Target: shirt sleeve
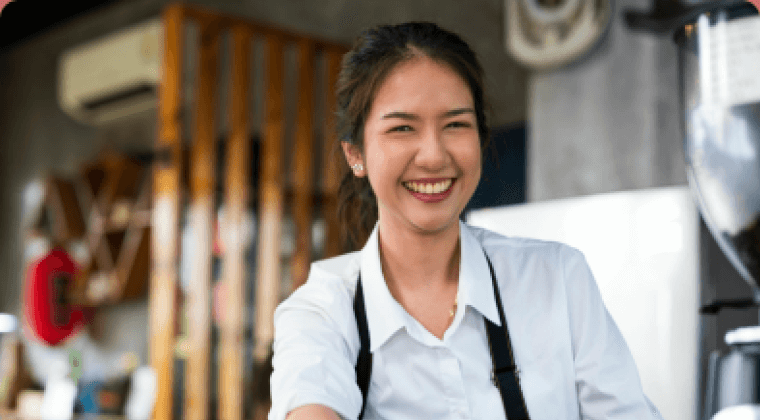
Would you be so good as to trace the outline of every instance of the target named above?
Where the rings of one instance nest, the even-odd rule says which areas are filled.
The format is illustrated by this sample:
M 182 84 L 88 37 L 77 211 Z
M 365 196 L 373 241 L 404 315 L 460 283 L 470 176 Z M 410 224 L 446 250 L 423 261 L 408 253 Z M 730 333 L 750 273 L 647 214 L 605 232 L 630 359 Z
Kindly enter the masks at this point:
M 362 402 L 362 397 L 356 381 L 354 364 L 358 353 L 358 336 L 353 316 L 352 298 L 339 279 L 328 283 L 322 279 L 311 279 L 277 308 L 274 319 L 275 329 L 273 368 L 271 379 L 272 406 L 269 415 L 269 420 L 283 420 L 292 409 L 309 404 L 319 404 L 332 408 L 342 419 L 354 419 L 358 417 Z M 350 345 L 347 338 L 354 335 L 356 343 Z
M 568 247 L 565 251 L 564 269 L 568 298 L 568 306 L 574 361 L 576 389 L 579 401 L 581 418 L 585 420 L 607 419 L 611 420 L 636 419 L 662 419 L 658 410 L 644 394 L 636 365 L 628 347 L 620 331 L 604 305 L 597 285 L 584 256 L 581 252 Z

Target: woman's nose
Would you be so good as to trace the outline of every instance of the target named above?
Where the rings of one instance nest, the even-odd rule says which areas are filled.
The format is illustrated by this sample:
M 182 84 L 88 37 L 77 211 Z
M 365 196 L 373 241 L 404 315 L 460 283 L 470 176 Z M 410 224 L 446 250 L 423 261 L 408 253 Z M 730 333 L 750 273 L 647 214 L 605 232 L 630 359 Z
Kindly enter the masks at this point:
M 440 133 L 436 130 L 431 130 L 425 133 L 420 140 L 420 145 L 416 155 L 417 164 L 430 170 L 436 170 L 446 165 L 448 158 L 448 154 L 443 139 L 442 133 Z

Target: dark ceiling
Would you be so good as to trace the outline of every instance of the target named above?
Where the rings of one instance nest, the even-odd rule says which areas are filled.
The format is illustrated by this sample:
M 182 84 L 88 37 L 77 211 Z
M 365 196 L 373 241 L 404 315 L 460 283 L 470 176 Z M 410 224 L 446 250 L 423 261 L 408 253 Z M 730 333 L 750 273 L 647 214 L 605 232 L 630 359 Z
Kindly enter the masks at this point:
M 53 0 L 15 0 L 6 6 L 0 15 L 0 52 L 13 47 L 20 43 L 44 32 L 59 24 L 77 16 L 115 2 L 117 0 L 75 0 L 71 1 Z

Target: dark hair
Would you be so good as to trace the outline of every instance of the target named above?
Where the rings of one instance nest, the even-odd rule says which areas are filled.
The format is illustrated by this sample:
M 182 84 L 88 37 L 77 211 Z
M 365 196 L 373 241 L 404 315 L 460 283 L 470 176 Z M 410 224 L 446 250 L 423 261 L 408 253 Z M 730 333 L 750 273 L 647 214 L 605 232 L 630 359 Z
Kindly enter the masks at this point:
M 337 102 L 336 121 L 337 138 L 336 153 L 340 148 L 340 142 L 345 141 L 364 151 L 364 124 L 377 90 L 391 70 L 398 64 L 417 56 L 423 55 L 448 66 L 466 81 L 473 99 L 481 147 L 481 151 L 485 150 L 489 137 L 489 128 L 485 113 L 485 103 L 483 91 L 483 71 L 475 54 L 466 42 L 457 35 L 429 22 L 411 22 L 397 25 L 382 25 L 362 32 L 355 41 L 352 49 L 344 55 L 336 89 Z M 344 228 L 344 241 L 351 250 L 362 246 L 373 229 L 378 217 L 377 201 L 367 177 L 356 178 L 345 163 L 342 167 L 342 178 L 338 193 L 338 217 Z

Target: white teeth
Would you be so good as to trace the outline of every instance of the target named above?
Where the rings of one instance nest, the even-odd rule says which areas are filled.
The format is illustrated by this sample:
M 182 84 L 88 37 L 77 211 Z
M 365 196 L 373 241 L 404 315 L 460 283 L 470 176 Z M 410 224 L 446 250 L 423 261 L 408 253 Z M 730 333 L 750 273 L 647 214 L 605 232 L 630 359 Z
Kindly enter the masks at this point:
M 448 180 L 433 184 L 428 183 L 422 184 L 423 183 L 409 182 L 405 183 L 406 188 L 419 193 L 432 194 L 439 193 L 445 191 L 450 187 L 452 183 L 452 179 L 448 179 Z

